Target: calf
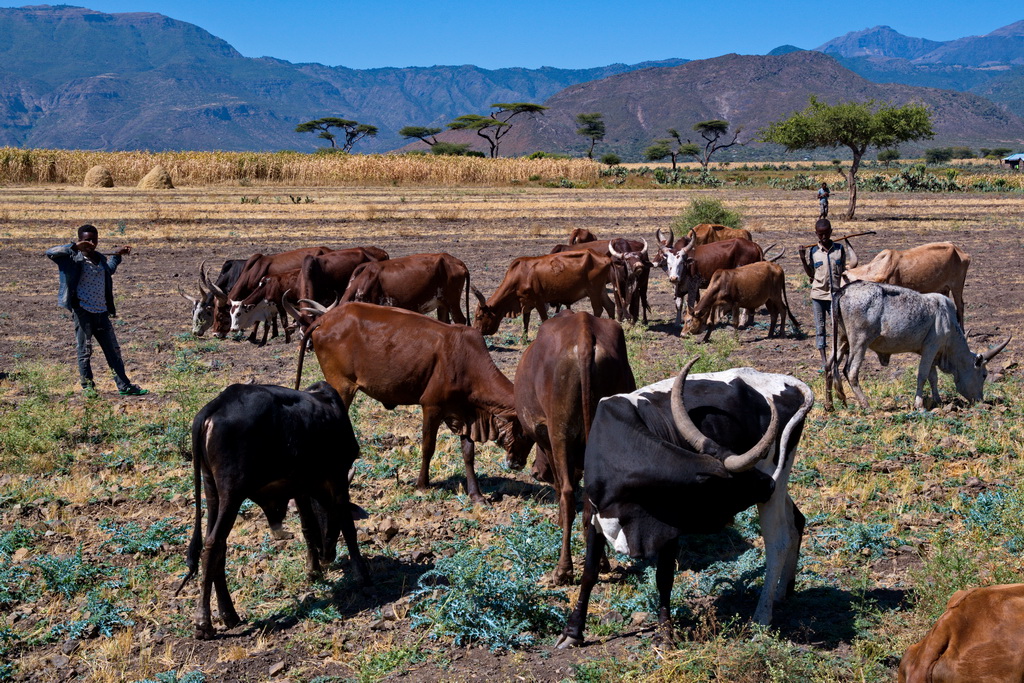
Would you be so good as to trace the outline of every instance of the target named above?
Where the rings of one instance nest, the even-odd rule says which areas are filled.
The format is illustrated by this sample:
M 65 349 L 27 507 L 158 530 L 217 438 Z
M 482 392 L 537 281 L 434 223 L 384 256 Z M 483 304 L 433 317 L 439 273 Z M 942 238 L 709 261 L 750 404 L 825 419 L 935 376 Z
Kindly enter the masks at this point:
M 899 666 L 898 683 L 999 683 L 1024 680 L 1024 596 L 1024 583 L 983 587 L 957 591 L 949 600 L 946 610 L 922 640 L 908 649 Z
M 734 331 L 738 335 L 740 308 L 754 310 L 766 304 L 770 317 L 770 327 L 767 338 L 775 337 L 776 319 L 780 318 L 779 335 L 784 337 L 787 313 L 797 332 L 800 325 L 791 312 L 785 290 L 785 277 L 782 268 L 775 263 L 763 261 L 731 269 L 723 269 L 715 272 L 706 291 L 695 308 L 688 308 L 689 319 L 684 326 L 684 333 L 697 335 L 705 326 L 707 330 L 703 342 L 708 340 L 714 327 L 707 322 L 714 308 L 721 306 L 731 310 Z
M 496 333 L 503 317 L 523 316 L 523 340 L 527 337 L 531 309 L 536 309 L 542 321 L 548 318 L 547 305 L 558 304 L 569 306 L 585 296 L 589 298 L 595 315 L 599 316 L 603 309 L 611 318 L 614 314 L 614 306 L 604 290 L 611 277 L 612 260 L 610 256 L 603 256 L 585 248 L 581 250 L 534 257 L 520 257 L 515 259 L 509 267 L 502 282 L 489 300 L 477 289 L 472 290 L 479 301 L 473 326 L 487 336 Z
M 345 539 L 355 575 L 363 584 L 368 582 L 368 570 L 359 552 L 349 496 L 349 473 L 360 452 L 344 404 L 336 391 L 323 381 L 302 392 L 271 385 L 231 385 L 198 412 L 192 424 L 195 507 L 195 525 L 186 560 L 189 571 L 178 590 L 202 567 L 202 591 L 195 615 L 195 637 L 203 639 L 214 636 L 210 610 L 211 586 L 216 589 L 220 617 L 229 630 L 240 622 L 227 587 L 225 572 L 227 539 L 243 500 L 250 499 L 262 508 L 276 538 L 285 537 L 281 524 L 290 498 L 296 501 L 307 546 L 307 571 L 312 578 L 320 575 L 322 564 L 334 561 L 339 530 Z M 205 492 L 208 517 L 205 541 L 199 532 L 202 523 L 201 486 Z
M 468 493 L 474 501 L 484 502 L 474 471 L 475 442 L 496 441 L 507 451 L 509 467 L 522 469 L 533 442 L 524 435 L 515 411 L 512 383 L 500 372 L 489 355 L 481 333 L 469 327 L 443 323 L 409 311 L 351 301 L 328 310 L 311 326 L 308 335 L 326 380 L 337 389 L 348 406 L 359 389 L 391 410 L 398 405 L 422 405 L 422 463 L 416 487 L 424 492 L 429 487 L 429 465 L 435 450 L 437 431 L 442 422 L 461 437 Z M 296 385 L 300 382 L 305 344 L 301 344 Z
M 924 410 L 923 386 L 926 378 L 931 386 L 933 404 L 939 405 L 936 368 L 952 375 L 958 392 L 972 402 L 981 400 L 989 362 L 1008 344 L 1011 339 L 978 355 L 970 350 L 963 331 L 957 321 L 955 305 L 949 298 L 937 293 L 922 294 L 906 288 L 857 280 L 841 288 L 833 294 L 833 350 L 826 368 L 826 409 L 832 409 L 832 384 L 844 405 L 846 401 L 839 369 L 842 362 L 842 374 L 846 376 L 862 406 L 870 411 L 870 404 L 859 384 L 859 372 L 867 351 L 874 350 L 883 366 L 887 366 L 892 354 L 913 352 L 920 355 L 914 409 Z
M 587 538 L 585 564 L 578 601 L 556 646 L 561 647 L 582 644 L 590 595 L 606 552 L 606 541 L 630 557 L 657 557 L 656 582 L 659 594 L 659 623 L 665 635 L 671 638 L 670 601 L 680 534 L 718 532 L 737 513 L 757 503 L 766 556 L 764 586 L 753 618 L 757 623 L 770 623 L 774 601 L 793 591 L 804 519 L 787 492 L 787 483 L 807 413 L 813 405 L 813 394 L 805 384 L 789 376 L 763 373 L 744 368 L 686 378 L 695 358 L 675 377 L 627 394 L 601 400 L 586 445 L 586 494 L 597 513 Z
M 514 385 L 516 411 L 525 433 L 538 444 L 533 476 L 553 485 L 559 498 L 559 519 L 562 530 L 562 551 L 552 578 L 556 584 L 572 583 L 573 565 L 570 546 L 571 532 L 576 510 L 575 491 L 582 477 L 587 436 L 599 401 L 602 397 L 635 390 L 635 380 L 629 364 L 622 328 L 613 320 L 598 319 L 587 313 L 565 312 L 541 324 L 535 340 L 524 353 L 517 369 Z M 589 521 L 589 513 L 585 510 L 584 519 Z

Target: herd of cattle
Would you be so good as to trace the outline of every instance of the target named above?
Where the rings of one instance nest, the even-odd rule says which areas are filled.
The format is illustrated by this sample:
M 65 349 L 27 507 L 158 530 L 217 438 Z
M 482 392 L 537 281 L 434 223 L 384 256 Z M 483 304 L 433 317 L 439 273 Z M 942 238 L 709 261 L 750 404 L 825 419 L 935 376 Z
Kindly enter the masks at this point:
M 547 255 L 516 258 L 489 299 L 473 286 L 465 263 L 445 252 L 390 258 L 383 249 L 313 247 L 225 262 L 214 281 L 200 268 L 200 296 L 191 298 L 193 333 L 222 336 L 263 325 L 262 344 L 280 319 L 287 342 L 293 329 L 301 336 L 295 390 L 265 385 L 232 385 L 197 414 L 192 427 L 196 496 L 195 530 L 188 554 L 189 579 L 202 567 L 202 591 L 195 619 L 197 638 L 213 637 L 209 593 L 215 588 L 222 622 L 229 628 L 238 623 L 225 578 L 226 541 L 242 500 L 251 499 L 263 509 L 274 536 L 285 537 L 281 524 L 289 499 L 296 502 L 307 544 L 310 576 L 334 559 L 339 533 L 345 537 L 357 578 L 370 580 L 356 543 L 353 519 L 359 510 L 349 500 L 350 467 L 360 451 L 347 412 L 358 390 L 390 409 L 398 405 L 422 406 L 422 460 L 416 488 L 425 489 L 441 423 L 460 435 L 469 497 L 484 502 L 474 469 L 475 443 L 491 441 L 506 451 L 508 467 L 522 470 L 534 445 L 538 446 L 532 475 L 556 488 L 563 539 L 561 555 L 551 578 L 561 585 L 575 580 L 569 542 L 577 505 L 575 494 L 586 468 L 583 521 L 586 549 L 580 597 L 558 646 L 581 644 L 590 594 L 605 558 L 606 543 L 633 557 L 656 557 L 660 629 L 671 631 L 669 604 L 679 535 L 719 530 L 738 512 L 757 503 L 766 552 L 766 577 L 754 620 L 769 623 L 774 603 L 793 590 L 804 519 L 785 488 L 813 394 L 805 384 L 789 376 L 740 369 L 689 376 L 692 360 L 676 377 L 637 390 L 619 320 L 647 322 L 649 273 L 655 266 L 667 271 L 683 333 L 710 335 L 716 313 L 729 314 L 736 329 L 764 305 L 772 318 L 768 336 L 784 335 L 787 317 L 800 330 L 787 300 L 783 270 L 754 242 L 747 231 L 701 224 L 679 239 L 657 232 L 657 254 L 651 259 L 646 240 L 600 239 L 581 229 Z M 962 396 L 980 401 L 987 363 L 1010 341 L 979 355 L 969 351 L 963 329 L 963 288 L 970 257 L 951 243 L 938 243 L 899 252 L 886 249 L 872 262 L 848 273 L 854 281 L 835 293 L 834 340 L 825 406 L 830 408 L 833 384 L 844 403 L 840 366 L 863 405 L 868 404 L 857 377 L 867 349 L 875 351 L 884 366 L 894 352 L 920 354 L 916 405 L 923 408 L 923 381 L 929 378 L 936 403 L 935 367 L 951 373 Z M 524 340 L 533 309 L 543 321 L 511 381 L 494 365 L 483 336 L 496 333 L 503 318 L 522 316 Z M 306 348 L 314 351 L 326 381 L 299 392 Z M 548 307 L 568 307 L 588 297 L 594 314 L 566 311 L 548 320 Z M 205 539 L 201 536 L 201 486 L 209 508 Z M 470 319 L 470 292 L 479 302 Z

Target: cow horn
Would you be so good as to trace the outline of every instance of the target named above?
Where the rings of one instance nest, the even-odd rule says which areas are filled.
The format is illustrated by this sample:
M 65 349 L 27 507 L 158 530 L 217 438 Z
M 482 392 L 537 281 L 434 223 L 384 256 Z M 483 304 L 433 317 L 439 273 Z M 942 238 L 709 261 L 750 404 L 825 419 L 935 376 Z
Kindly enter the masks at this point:
M 178 291 L 181 296 L 193 304 L 199 303 L 199 300 L 188 295 L 184 292 L 180 284 L 178 286 Z
M 609 240 L 608 247 L 609 254 L 614 258 L 621 260 L 623 255 L 615 250 L 613 246 L 614 240 Z
M 648 252 L 648 244 L 644 238 L 641 238 L 643 243 L 642 252 L 645 256 Z
M 201 267 L 201 280 L 214 295 L 214 296 L 223 301 L 228 301 L 228 295 L 218 286 L 210 282 L 203 269 Z
M 306 304 L 308 308 L 302 309 L 312 312 L 322 314 L 326 313 L 329 309 L 318 302 L 306 299 L 298 299 L 298 303 L 302 304 Z
M 209 295 L 203 287 L 203 281 L 205 278 L 205 267 L 206 259 L 201 263 L 200 274 L 200 278 L 199 289 L 201 293 L 204 298 L 208 297 Z
M 767 431 L 752 449 L 742 454 L 733 453 L 702 433 L 692 421 L 688 414 L 683 401 L 683 390 L 686 378 L 691 368 L 699 358 L 695 357 L 686 364 L 676 379 L 671 392 L 671 406 L 675 425 L 684 441 L 699 452 L 711 454 L 720 459 L 727 470 L 731 472 L 740 472 L 751 469 L 769 453 L 774 442 L 778 427 L 778 415 L 773 400 L 767 400 L 771 416 Z
M 997 346 L 992 347 L 981 354 L 981 355 L 985 362 L 990 361 L 1004 349 L 1012 339 L 1012 335 L 1004 342 Z
M 671 228 L 669 231 L 669 236 L 667 242 L 662 236 L 662 231 L 659 227 L 656 232 L 656 238 L 661 245 L 671 247 L 674 241 L 673 238 L 673 234 Z
M 473 293 L 479 301 L 481 306 L 486 307 L 487 305 L 486 298 L 478 288 L 472 286 L 472 291 Z
M 282 304 L 287 314 L 296 320 L 301 320 L 301 314 L 297 308 L 286 298 L 282 295 Z

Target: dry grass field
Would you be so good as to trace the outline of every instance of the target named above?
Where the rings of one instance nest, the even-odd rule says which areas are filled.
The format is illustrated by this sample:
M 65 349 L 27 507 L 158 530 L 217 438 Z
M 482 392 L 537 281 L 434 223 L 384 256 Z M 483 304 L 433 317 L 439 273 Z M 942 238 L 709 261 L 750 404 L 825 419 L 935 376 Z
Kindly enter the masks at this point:
M 179 681 L 576 680 L 891 681 L 903 650 L 922 636 L 954 590 L 965 586 L 1020 581 L 1024 562 L 1024 495 L 1018 491 L 1024 430 L 1019 344 L 1024 290 L 1024 197 L 1019 194 L 862 194 L 856 223 L 835 222 L 836 234 L 876 230 L 853 243 L 864 262 L 880 250 L 949 239 L 973 255 L 966 293 L 969 342 L 978 351 L 1012 334 L 1015 339 L 993 365 L 984 403 L 968 407 L 943 376 L 943 407 L 928 414 L 912 413 L 915 358 L 897 356 L 887 369 L 869 357 L 864 384 L 878 411 L 821 411 L 822 384 L 811 337 L 768 339 L 765 317 L 734 339 L 731 330 L 718 330 L 706 345 L 678 337 L 668 282 L 659 271 L 651 275 L 652 321 L 626 330 L 634 371 L 643 385 L 670 376 L 694 353 L 712 370 L 742 365 L 795 375 L 812 386 L 820 400 L 809 419 L 789 489 L 808 520 L 795 597 L 778 609 L 771 629 L 750 626 L 763 566 L 755 515 L 743 514 L 727 533 L 686 542 L 676 582 L 679 646 L 668 650 L 653 647 L 653 570 L 620 556 L 594 592 L 586 647 L 564 652 L 550 649 L 577 588 L 558 591 L 535 580 L 552 568 L 558 542 L 556 497 L 524 472 L 509 472 L 492 444 L 479 449 L 477 470 L 490 504 L 474 507 L 465 495 L 457 439 L 442 431 L 427 496 L 414 494 L 419 455 L 419 409 L 388 410 L 362 396 L 351 414 L 363 449 L 352 496 L 371 516 L 357 523 L 375 586 L 363 591 L 350 582 L 345 555 L 321 584 L 305 581 L 301 540 L 273 541 L 257 507 L 244 509 L 228 545 L 228 582 L 245 623 L 211 641 L 194 641 L 190 624 L 199 586 L 194 580 L 176 598 L 194 507 L 187 426 L 198 408 L 232 382 L 293 383 L 297 348 L 276 338 L 265 346 L 192 336 L 178 285 L 195 294 L 199 264 L 304 246 L 378 245 L 394 256 L 444 250 L 467 262 L 474 286 L 491 293 L 514 256 L 546 253 L 575 227 L 649 241 L 696 197 L 713 196 L 741 213 L 758 243 L 784 245 L 789 298 L 806 332 L 813 334 L 806 279 L 800 272 L 796 246 L 813 242 L 814 193 L 763 189 L 682 190 L 574 189 L 479 185 L 342 187 L 256 183 L 189 185 L 173 190 L 91 189 L 59 184 L 0 185 L 0 618 L 0 680 Z M 120 316 L 116 328 L 131 377 L 153 393 L 142 398 L 120 398 L 97 356 L 99 399 L 85 399 L 77 389 L 72 322 L 56 304 L 57 268 L 42 256 L 47 247 L 68 241 L 83 222 L 99 226 L 101 252 L 126 243 L 134 247 L 114 278 Z M 428 603 L 440 586 L 457 583 L 483 593 L 501 587 L 502 604 L 513 616 L 534 598 L 553 609 L 557 624 L 482 629 L 495 643 L 502 634 L 524 643 L 508 651 L 469 639 L 465 620 L 486 608 Z M 518 318 L 487 340 L 499 367 L 511 378 L 523 349 Z M 319 379 L 314 356 L 308 355 L 303 383 Z M 438 584 L 419 579 L 440 569 L 449 572 Z

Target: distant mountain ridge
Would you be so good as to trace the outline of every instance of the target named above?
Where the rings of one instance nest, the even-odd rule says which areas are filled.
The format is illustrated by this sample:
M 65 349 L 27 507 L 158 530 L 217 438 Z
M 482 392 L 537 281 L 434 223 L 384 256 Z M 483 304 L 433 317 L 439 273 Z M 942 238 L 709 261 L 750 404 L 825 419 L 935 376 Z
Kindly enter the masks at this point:
M 943 137 L 933 144 L 979 140 L 1018 140 L 1019 118 L 975 95 L 922 93 L 851 81 L 848 69 L 876 82 L 940 87 L 988 97 L 1017 113 L 1024 113 L 1024 20 L 984 35 L 943 42 L 903 36 L 887 26 L 849 33 L 819 47 L 829 57 L 788 45 L 773 50 L 775 62 L 733 55 L 697 62 L 678 59 L 581 69 L 483 69 L 472 65 L 369 69 L 293 63 L 271 57 L 249 58 L 198 26 L 153 13 L 108 14 L 79 7 L 43 5 L 0 9 L 0 145 L 111 150 L 132 149 L 314 150 L 324 141 L 294 132 L 297 123 L 322 116 L 341 116 L 379 127 L 379 136 L 361 141 L 355 151 L 380 153 L 406 144 L 396 131 L 407 125 L 442 126 L 463 113 L 487 113 L 492 102 L 547 102 L 553 110 L 515 134 L 521 145 L 510 136 L 501 153 L 578 150 L 581 141 L 569 119 L 578 112 L 602 111 L 615 137 L 611 147 L 633 157 L 666 127 L 688 128 L 696 119 L 723 118 L 750 127 L 770 112 L 782 115 L 804 106 L 810 92 L 843 94 L 830 83 L 845 83 L 850 97 L 916 98 L 934 105 L 939 120 L 973 128 L 942 125 Z M 683 91 L 659 90 L 663 104 L 652 101 L 648 91 L 674 79 Z M 709 82 L 691 83 L 685 74 L 704 73 Z

